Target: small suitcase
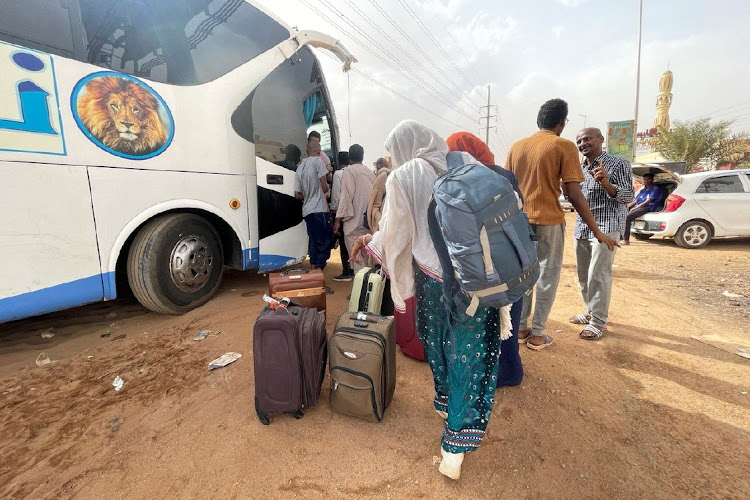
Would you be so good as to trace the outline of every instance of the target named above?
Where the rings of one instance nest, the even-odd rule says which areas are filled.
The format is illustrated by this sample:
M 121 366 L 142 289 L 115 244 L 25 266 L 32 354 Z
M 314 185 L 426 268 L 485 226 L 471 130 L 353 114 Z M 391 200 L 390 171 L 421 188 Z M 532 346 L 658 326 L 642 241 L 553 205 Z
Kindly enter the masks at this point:
M 346 312 L 339 317 L 329 343 L 329 371 L 331 384 L 330 399 L 331 408 L 337 412 L 375 422 L 381 421 L 387 408 L 391 403 L 395 389 L 396 376 L 395 345 L 395 330 L 393 319 L 378 315 L 352 312 Z
M 313 270 L 298 268 L 294 268 L 278 273 L 269 273 L 269 291 L 268 295 L 275 299 L 279 300 L 286 297 L 291 299 L 305 307 L 314 307 L 320 312 L 326 312 L 326 303 L 325 280 L 322 270 L 318 269 Z
M 375 268 L 366 267 L 357 272 L 354 278 L 353 283 L 349 306 L 349 311 L 366 312 L 377 314 L 381 314 L 381 310 L 386 281 L 379 269 Z
M 265 425 L 270 424 L 270 413 L 290 413 L 296 418 L 301 418 L 303 408 L 315 405 L 319 396 L 325 372 L 327 356 L 327 341 L 324 315 L 314 309 L 292 304 L 287 307 L 265 308 L 255 323 L 253 337 L 253 348 L 255 383 L 255 407 L 259 420 Z
M 416 297 L 413 296 L 405 300 L 405 312 L 395 310 L 394 314 L 395 318 L 396 336 L 396 341 L 403 353 L 410 357 L 420 361 L 425 361 L 426 357 L 423 345 L 417 334 L 416 319 Z

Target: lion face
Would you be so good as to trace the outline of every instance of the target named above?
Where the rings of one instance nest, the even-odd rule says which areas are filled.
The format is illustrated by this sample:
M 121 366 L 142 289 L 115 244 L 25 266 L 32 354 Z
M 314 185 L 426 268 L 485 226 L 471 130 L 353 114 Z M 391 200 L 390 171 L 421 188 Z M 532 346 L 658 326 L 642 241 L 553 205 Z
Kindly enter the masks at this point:
M 165 144 L 168 133 L 158 114 L 160 104 L 156 97 L 143 86 L 129 79 L 116 76 L 105 76 L 92 79 L 86 83 L 83 93 L 78 100 L 77 106 L 78 114 L 84 126 L 96 139 L 109 148 L 125 154 L 140 156 L 155 152 Z

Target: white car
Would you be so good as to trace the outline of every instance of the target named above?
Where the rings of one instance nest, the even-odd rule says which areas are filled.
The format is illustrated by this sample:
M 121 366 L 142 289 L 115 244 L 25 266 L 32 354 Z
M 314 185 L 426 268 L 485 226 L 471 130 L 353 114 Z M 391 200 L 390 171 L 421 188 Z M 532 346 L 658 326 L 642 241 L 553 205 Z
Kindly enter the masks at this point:
M 681 176 L 661 167 L 645 165 L 633 165 L 633 173 L 637 178 L 648 172 L 655 174 L 654 182 L 661 187 L 666 197 L 660 211 L 647 213 L 634 221 L 631 233 L 636 239 L 661 238 L 673 238 L 676 244 L 685 248 L 699 248 L 705 246 L 713 237 L 740 236 L 750 236 L 750 169 L 722 171 L 710 171 L 683 175 Z

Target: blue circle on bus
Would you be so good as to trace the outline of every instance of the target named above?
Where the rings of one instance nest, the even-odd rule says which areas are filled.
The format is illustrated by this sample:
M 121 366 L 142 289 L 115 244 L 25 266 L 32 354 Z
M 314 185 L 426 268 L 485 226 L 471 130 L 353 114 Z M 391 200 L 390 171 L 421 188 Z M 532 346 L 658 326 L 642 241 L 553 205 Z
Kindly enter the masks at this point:
M 30 71 L 34 72 L 38 72 L 44 69 L 45 65 L 43 61 L 38 57 L 30 53 L 24 52 L 17 52 L 12 55 L 13 62 L 21 68 Z
M 89 75 L 77 82 L 71 95 L 71 110 L 79 128 L 95 145 L 116 156 L 136 160 L 141 160 L 155 157 L 167 149 L 174 136 L 174 121 L 170 110 L 159 94 L 148 85 L 136 78 L 126 74 L 111 72 L 98 72 Z

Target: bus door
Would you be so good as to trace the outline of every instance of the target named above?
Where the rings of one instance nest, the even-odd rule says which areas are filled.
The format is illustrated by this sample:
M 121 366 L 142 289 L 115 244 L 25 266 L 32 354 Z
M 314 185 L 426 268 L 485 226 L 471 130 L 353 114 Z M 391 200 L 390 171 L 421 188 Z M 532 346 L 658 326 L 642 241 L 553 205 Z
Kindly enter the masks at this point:
M 306 155 L 308 129 L 330 129 L 332 136 L 330 142 L 335 145 L 335 129 L 329 125 L 333 113 L 326 95 L 325 84 L 317 61 L 309 48 L 303 47 L 292 57 L 273 70 L 236 110 L 232 120 L 234 128 L 242 136 L 252 140 L 255 145 L 257 185 L 259 243 L 258 269 L 264 272 L 301 262 L 307 254 L 307 231 L 302 215 L 302 202 L 294 198 L 294 179 L 297 166 Z M 243 119 L 242 114 L 251 114 L 252 120 Z M 244 122 L 246 130 L 239 130 Z

